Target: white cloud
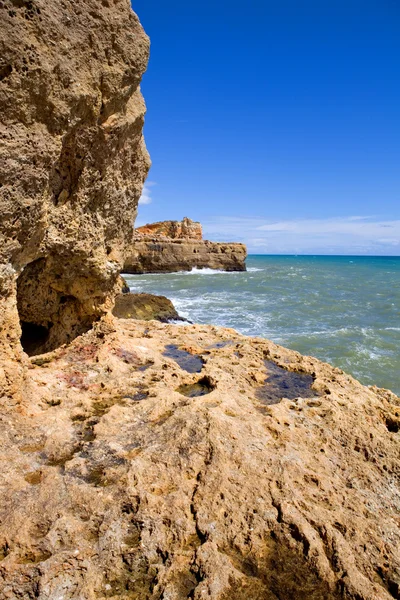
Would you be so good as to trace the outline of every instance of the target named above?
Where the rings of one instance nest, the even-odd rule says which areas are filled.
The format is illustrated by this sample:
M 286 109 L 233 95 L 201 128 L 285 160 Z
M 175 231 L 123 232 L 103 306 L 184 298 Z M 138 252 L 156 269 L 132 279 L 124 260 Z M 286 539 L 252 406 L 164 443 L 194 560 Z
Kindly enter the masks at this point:
M 151 181 L 146 181 L 143 187 L 142 194 L 139 200 L 139 205 L 144 205 L 149 204 L 152 202 L 151 191 L 151 187 L 155 186 L 156 184 L 155 182 Z
M 247 244 L 250 253 L 319 254 L 400 254 L 400 220 L 385 220 L 370 216 L 351 216 L 345 217 L 310 219 L 292 219 L 270 220 L 262 218 L 245 217 L 241 218 L 233 217 L 218 217 L 202 224 L 205 236 L 216 241 L 241 241 Z

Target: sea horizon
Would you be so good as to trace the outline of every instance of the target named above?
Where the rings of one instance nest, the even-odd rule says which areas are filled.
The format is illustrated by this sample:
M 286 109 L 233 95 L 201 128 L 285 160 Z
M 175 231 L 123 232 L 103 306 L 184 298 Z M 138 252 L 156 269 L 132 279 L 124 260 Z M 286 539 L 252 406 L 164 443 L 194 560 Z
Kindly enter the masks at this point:
M 300 257 L 304 256 L 311 257 L 347 257 L 354 258 L 352 257 L 361 258 L 400 258 L 400 254 L 392 255 L 368 254 L 330 254 L 308 253 L 295 254 L 275 253 L 252 253 L 252 252 L 247 255 L 248 257 L 265 256 L 273 256 L 280 257 L 278 256 Z
M 144 292 L 164 295 L 171 299 L 179 313 L 192 322 L 230 327 L 245 335 L 268 338 L 278 344 L 318 358 L 342 369 L 367 385 L 378 385 L 400 394 L 398 340 L 400 329 L 400 256 L 344 255 L 274 255 L 250 254 L 247 259 L 247 272 L 226 272 L 207 269 L 165 274 L 127 275 L 127 280 L 132 292 Z

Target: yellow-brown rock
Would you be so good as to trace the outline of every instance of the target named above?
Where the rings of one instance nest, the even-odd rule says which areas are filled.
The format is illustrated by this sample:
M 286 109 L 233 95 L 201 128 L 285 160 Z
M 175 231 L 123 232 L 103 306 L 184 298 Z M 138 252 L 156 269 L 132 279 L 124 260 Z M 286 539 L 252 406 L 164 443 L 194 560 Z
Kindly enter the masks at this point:
M 339 370 L 261 339 L 246 338 L 228 329 L 195 325 L 166 325 L 154 322 L 120 320 L 103 322 L 65 348 L 31 359 L 25 399 L 17 412 L 11 402 L 4 404 L 1 415 L 0 598 L 38 598 L 42 600 L 144 599 L 273 600 L 392 600 L 398 596 L 400 579 L 399 470 L 400 400 L 385 390 L 365 387 Z M 188 372 L 177 364 L 185 354 L 200 356 L 200 372 Z
M 158 320 L 162 322 L 168 322 L 172 320 L 182 320 L 171 301 L 164 296 L 142 293 L 127 293 L 125 292 L 115 297 L 115 304 L 111 314 L 119 318 L 127 318 L 143 320 Z
M 0 0 L 1 211 L 0 251 L 0 600 L 392 600 L 400 597 L 400 508 L 399 463 L 400 400 L 389 391 L 362 385 L 338 369 L 261 339 L 246 338 L 228 329 L 196 325 L 176 325 L 114 318 L 110 313 L 115 295 L 122 287 L 119 271 L 132 238 L 133 219 L 149 163 L 142 136 L 144 106 L 138 86 L 148 58 L 148 41 L 127 0 Z M 163 270 L 171 263 L 173 252 L 191 248 L 192 266 L 223 267 L 232 251 L 232 268 L 245 258 L 244 246 L 215 244 L 216 263 L 193 263 L 193 256 L 212 242 L 155 235 L 149 263 L 164 252 Z M 22 352 L 20 320 L 23 324 L 23 343 L 31 358 Z
M 189 271 L 195 268 L 201 269 L 208 268 L 216 270 L 233 271 L 246 271 L 247 248 L 243 243 L 222 243 L 203 240 L 201 224 L 185 217 L 182 221 L 166 221 L 146 225 L 136 229 L 131 246 L 126 258 L 124 266 L 124 272 L 132 274 L 147 273 L 163 273 L 182 271 Z
M 135 229 L 135 233 L 150 237 L 161 236 L 173 239 L 183 239 L 187 238 L 201 240 L 203 239 L 202 231 L 202 227 L 199 222 L 195 222 L 185 216 L 182 221 L 165 221 L 149 224 L 136 228 Z
M 20 358 L 20 321 L 23 327 L 27 350 L 33 337 L 36 345 L 43 350 L 53 348 L 87 329 L 112 306 L 118 275 L 124 260 L 126 240 L 131 237 L 136 208 L 149 165 L 149 158 L 143 142 L 142 130 L 145 108 L 139 85 L 148 60 L 149 42 L 128 0 L 87 0 L 80 2 L 69 0 L 1 0 L 0 5 L 0 125 L 2 142 L 0 152 L 0 355 L 3 365 L 8 357 Z M 0 369 L 0 388 L 11 391 L 16 379 L 15 362 L 12 374 Z

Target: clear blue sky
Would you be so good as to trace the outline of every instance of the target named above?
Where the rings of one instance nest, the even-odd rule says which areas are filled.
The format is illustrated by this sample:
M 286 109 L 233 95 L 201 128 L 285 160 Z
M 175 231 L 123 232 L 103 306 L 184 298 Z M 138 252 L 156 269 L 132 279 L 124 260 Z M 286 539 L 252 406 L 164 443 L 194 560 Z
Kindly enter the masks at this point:
M 151 59 L 142 86 L 148 109 L 145 128 L 146 141 L 153 163 L 136 224 L 186 216 L 202 221 L 207 238 L 245 241 L 253 253 L 341 253 L 400 254 L 400 3 L 396 0 L 259 0 L 235 1 L 133 0 L 133 6 L 151 40 Z

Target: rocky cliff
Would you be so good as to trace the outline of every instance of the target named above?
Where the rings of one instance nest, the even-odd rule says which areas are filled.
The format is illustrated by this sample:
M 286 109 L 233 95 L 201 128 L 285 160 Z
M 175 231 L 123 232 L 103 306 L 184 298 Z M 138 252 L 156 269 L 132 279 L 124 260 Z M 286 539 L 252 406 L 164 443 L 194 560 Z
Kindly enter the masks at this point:
M 182 221 L 166 221 L 158 222 L 139 227 L 135 229 L 135 233 L 150 237 L 159 236 L 175 239 L 180 239 L 203 240 L 201 223 L 195 222 L 185 216 Z
M 1 0 L 0 100 L 3 138 L 1 152 L 0 449 L 0 600 L 390 600 L 400 597 L 400 507 L 399 464 L 400 400 L 388 391 L 363 386 L 342 371 L 269 342 L 211 326 L 177 325 L 114 318 L 110 312 L 116 290 L 122 289 L 118 271 L 122 265 L 141 188 L 149 163 L 142 137 L 144 107 L 138 85 L 148 57 L 148 41 L 127 0 L 52 0 Z M 152 317 L 149 297 L 135 304 L 136 316 Z M 130 298 L 115 307 L 116 314 L 130 315 Z M 33 356 L 21 352 L 21 321 L 24 346 Z M 189 243 L 178 237 L 173 244 Z
M 135 230 L 134 238 L 124 264 L 124 272 L 133 274 L 146 273 L 189 271 L 195 268 L 208 268 L 229 271 L 246 271 L 245 261 L 247 254 L 246 245 L 239 243 L 219 243 L 203 240 L 201 225 L 186 218 L 182 222 L 176 221 L 167 221 L 146 225 Z
M 128 0 L 87 0 L 83 3 L 66 0 L 1 0 L 0 5 L 1 24 L 0 41 L 0 106 L 2 143 L 0 153 L 0 303 L 0 351 L 7 357 L 20 357 L 20 325 L 27 351 L 50 350 L 85 330 L 112 306 L 117 277 L 124 260 L 125 244 L 130 235 L 138 201 L 149 166 L 149 158 L 143 142 L 142 130 L 145 108 L 139 85 L 148 60 L 149 42 Z M 0 386 L 11 387 L 15 374 L 0 373 Z

